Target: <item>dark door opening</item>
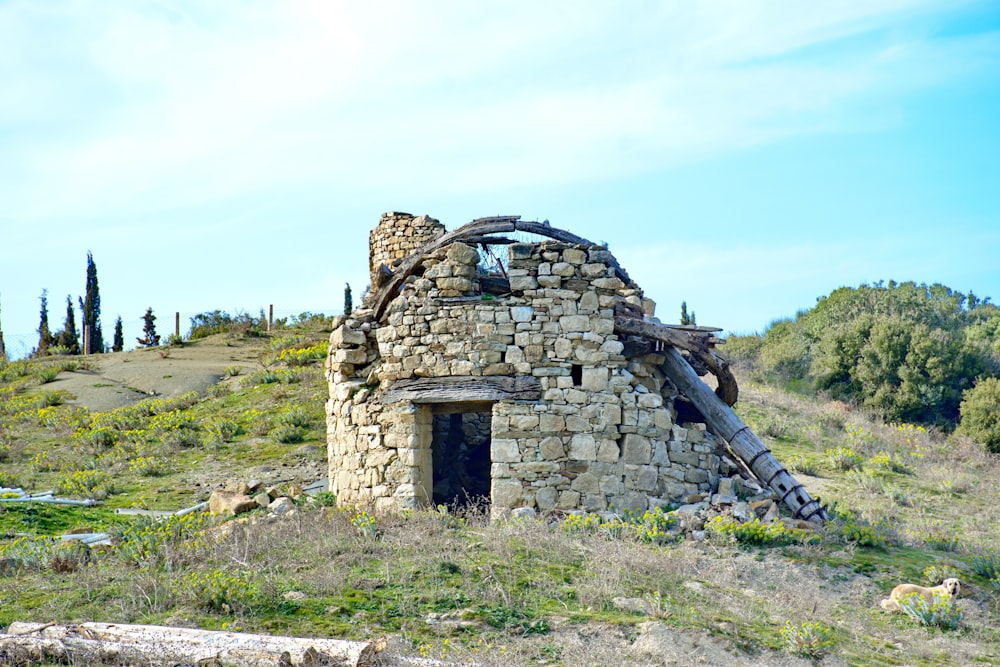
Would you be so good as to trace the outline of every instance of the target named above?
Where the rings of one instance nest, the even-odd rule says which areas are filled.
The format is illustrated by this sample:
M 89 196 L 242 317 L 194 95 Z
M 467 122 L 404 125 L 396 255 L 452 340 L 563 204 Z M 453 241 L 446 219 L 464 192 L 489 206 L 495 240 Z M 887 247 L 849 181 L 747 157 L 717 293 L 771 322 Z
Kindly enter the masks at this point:
M 434 415 L 432 444 L 433 464 L 433 504 L 454 507 L 469 505 L 489 505 L 491 489 L 491 410 L 461 411 L 461 406 L 452 405 L 448 413 Z

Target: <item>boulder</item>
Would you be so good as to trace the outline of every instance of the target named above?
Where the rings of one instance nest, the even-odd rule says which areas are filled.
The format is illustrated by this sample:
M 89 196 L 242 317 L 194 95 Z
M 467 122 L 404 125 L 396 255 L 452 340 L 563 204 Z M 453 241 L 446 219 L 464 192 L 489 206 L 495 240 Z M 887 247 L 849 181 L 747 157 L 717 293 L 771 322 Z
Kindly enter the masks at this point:
M 257 503 L 248 495 L 225 490 L 217 489 L 211 495 L 209 501 L 209 510 L 212 515 L 223 514 L 228 514 L 237 515 L 249 511 L 258 507 Z

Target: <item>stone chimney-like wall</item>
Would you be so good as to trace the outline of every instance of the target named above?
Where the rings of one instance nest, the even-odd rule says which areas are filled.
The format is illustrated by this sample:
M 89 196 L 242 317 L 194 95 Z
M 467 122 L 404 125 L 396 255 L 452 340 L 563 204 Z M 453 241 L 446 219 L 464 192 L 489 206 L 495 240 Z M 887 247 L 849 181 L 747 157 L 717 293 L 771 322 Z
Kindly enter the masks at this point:
M 371 284 L 374 289 L 382 283 L 382 277 L 377 273 L 383 264 L 391 270 L 394 262 L 409 256 L 417 249 L 445 233 L 445 227 L 437 220 L 425 215 L 417 217 L 407 213 L 397 212 L 388 212 L 383 214 L 378 225 L 370 233 L 370 249 L 369 264 Z

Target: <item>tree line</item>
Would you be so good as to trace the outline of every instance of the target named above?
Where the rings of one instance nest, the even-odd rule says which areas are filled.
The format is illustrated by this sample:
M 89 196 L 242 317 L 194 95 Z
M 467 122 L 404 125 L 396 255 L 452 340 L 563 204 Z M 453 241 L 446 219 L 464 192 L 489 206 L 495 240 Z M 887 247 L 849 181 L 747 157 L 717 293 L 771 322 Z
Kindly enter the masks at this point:
M 898 283 L 893 281 L 841 288 L 818 300 L 815 307 L 770 324 L 763 335 L 731 337 L 726 347 L 732 357 L 749 359 L 772 378 L 797 388 L 827 393 L 830 397 L 869 408 L 887 420 L 930 425 L 950 431 L 956 428 L 1000 453 L 1000 315 L 1000 309 L 990 301 L 937 284 Z
M 61 329 L 53 331 L 49 321 L 48 289 L 43 289 L 39 298 L 40 304 L 37 346 L 32 351 L 30 356 L 36 358 L 56 354 L 85 355 L 109 352 L 121 352 L 124 348 L 122 316 L 117 317 L 114 325 L 112 342 L 109 347 L 105 342 L 101 318 L 101 301 L 97 269 L 92 253 L 88 250 L 84 295 L 76 298 L 80 313 L 80 327 L 77 326 L 76 312 L 72 296 L 67 294 L 65 315 Z M 144 317 L 144 337 L 136 340 L 141 346 L 158 346 L 160 338 L 155 331 L 155 318 L 152 308 L 148 308 Z M 6 352 L 3 346 L 2 324 L 0 326 L 0 361 L 6 360 Z

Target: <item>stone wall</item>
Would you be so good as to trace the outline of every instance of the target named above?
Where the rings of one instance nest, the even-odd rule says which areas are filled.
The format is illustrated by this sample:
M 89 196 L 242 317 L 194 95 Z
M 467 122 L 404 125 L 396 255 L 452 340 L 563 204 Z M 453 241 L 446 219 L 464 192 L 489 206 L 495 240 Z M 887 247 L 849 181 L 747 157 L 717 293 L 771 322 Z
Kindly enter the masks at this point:
M 421 271 L 410 277 L 378 323 L 364 306 L 332 333 L 328 371 L 331 391 L 327 409 L 331 489 L 343 504 L 373 504 L 378 510 L 433 504 L 433 487 L 435 459 L 432 449 L 434 413 L 443 407 L 415 400 L 383 401 L 396 382 L 422 378 L 532 377 L 540 388 L 538 400 L 492 400 L 484 407 L 491 413 L 491 500 L 495 510 L 525 506 L 546 510 L 642 509 L 708 495 L 717 485 L 720 462 L 714 440 L 701 424 L 675 425 L 672 388 L 657 367 L 663 360 L 655 354 L 626 358 L 624 342 L 614 333 L 614 305 L 621 299 L 653 311 L 639 289 L 617 278 L 607 248 L 548 242 L 509 245 L 510 296 L 495 297 L 478 293 L 477 250 L 457 242 L 426 258 Z M 480 412 L 484 405 L 457 401 L 445 408 L 452 412 Z
M 383 214 L 378 225 L 370 233 L 369 256 L 369 267 L 372 287 L 380 284 L 382 278 L 378 274 L 379 267 L 383 264 L 391 268 L 395 261 L 406 258 L 419 248 L 445 232 L 445 227 L 437 220 L 425 215 L 417 217 L 407 213 L 397 212 L 388 212 Z

